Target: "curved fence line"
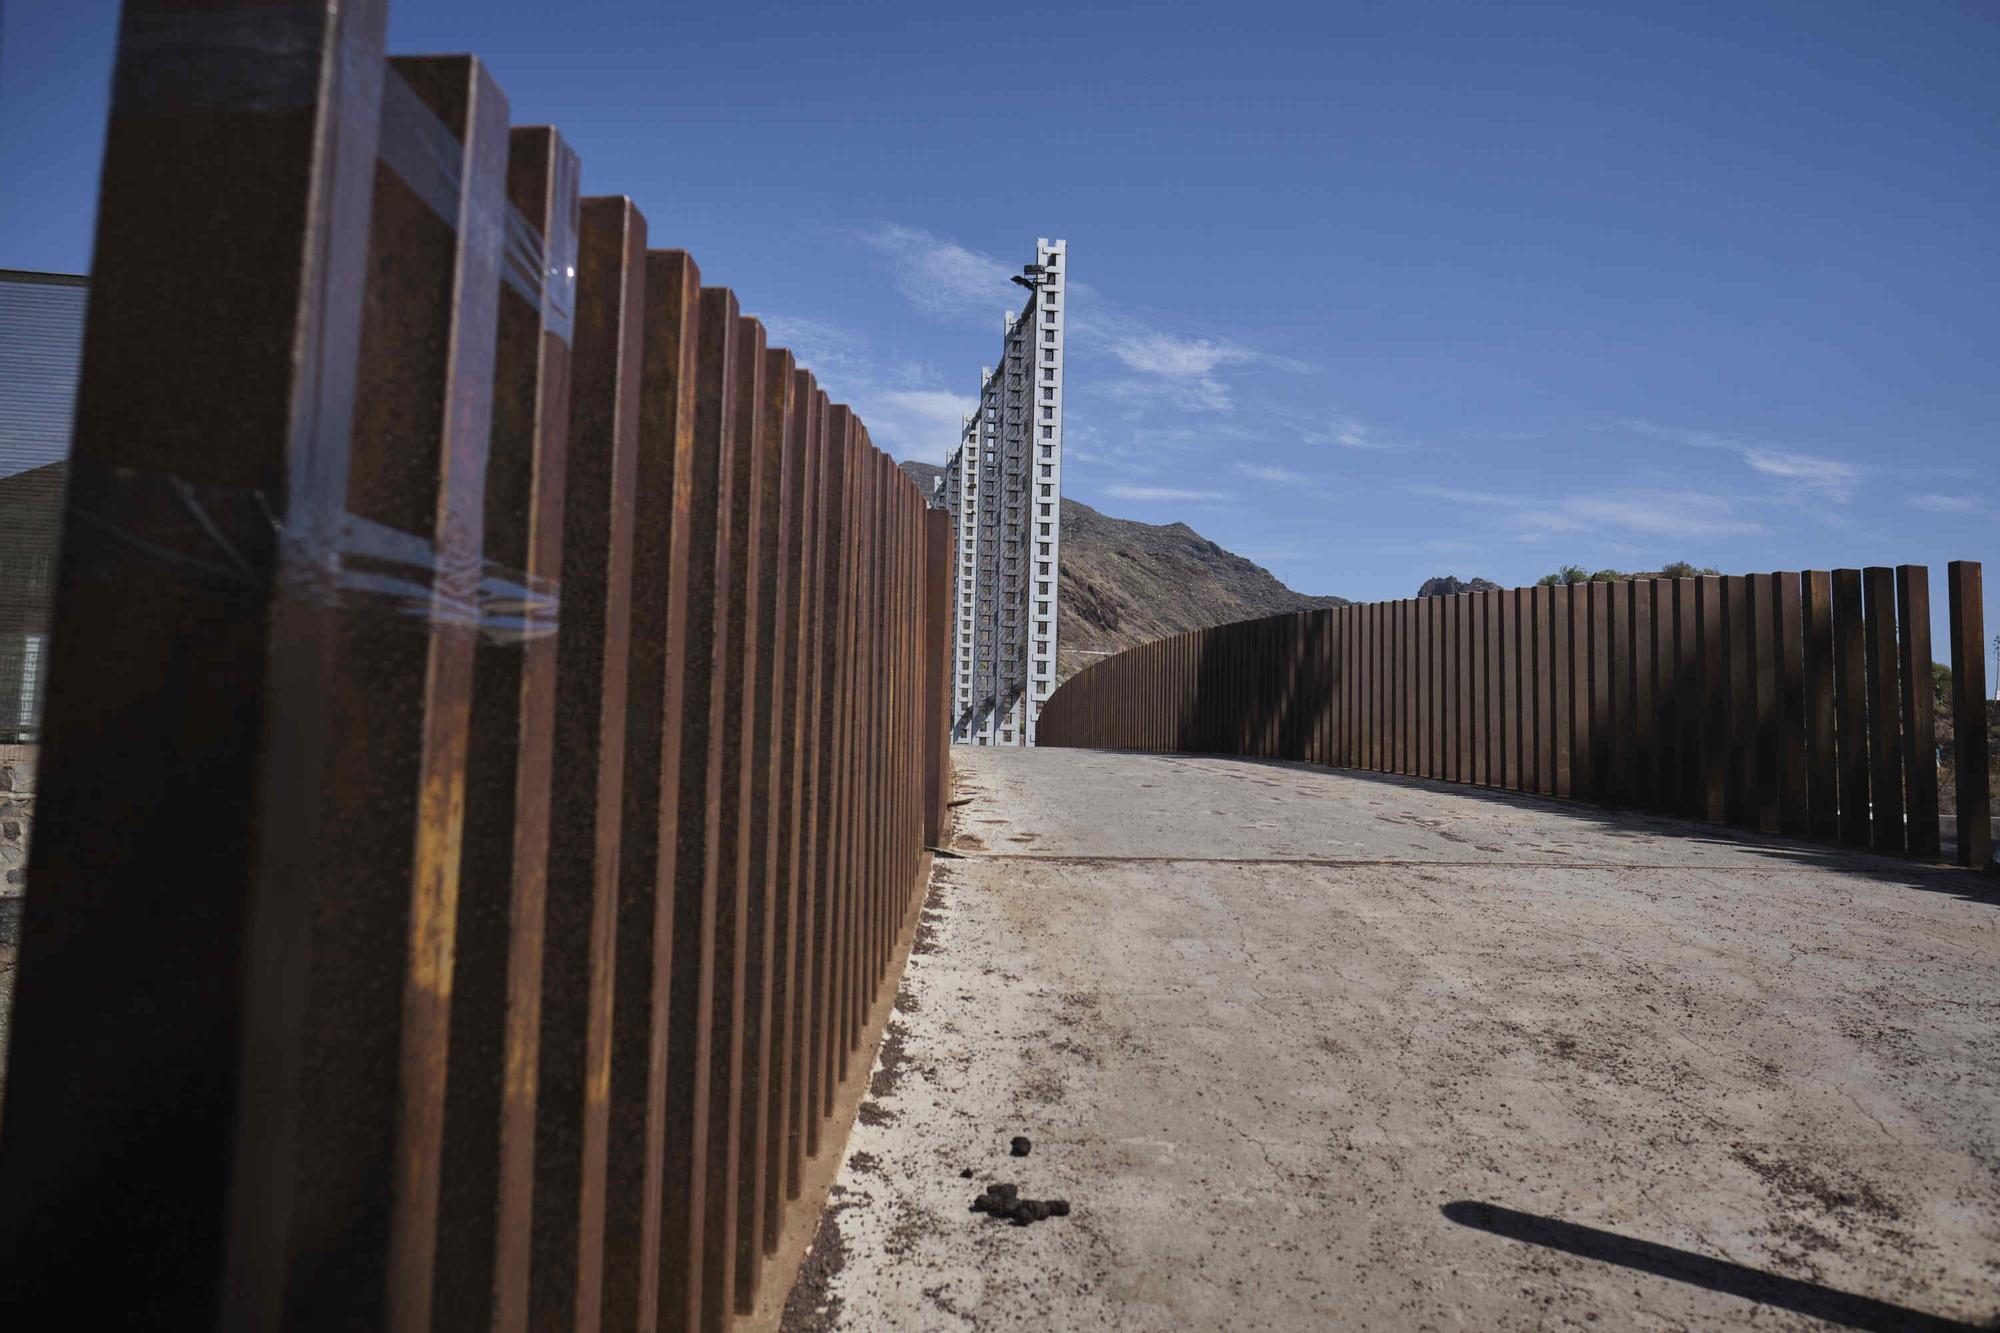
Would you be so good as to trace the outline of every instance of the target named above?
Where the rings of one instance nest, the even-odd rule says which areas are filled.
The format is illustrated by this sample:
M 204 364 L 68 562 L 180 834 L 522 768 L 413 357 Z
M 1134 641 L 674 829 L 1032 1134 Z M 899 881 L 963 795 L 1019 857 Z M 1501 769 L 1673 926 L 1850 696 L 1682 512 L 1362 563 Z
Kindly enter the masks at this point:
M 1183 633 L 1097 661 L 1063 684 L 1044 706 L 1040 744 L 1261 756 L 1522 791 L 1679 815 L 1816 841 L 1934 859 L 1942 849 L 1928 570 L 1911 566 L 1591 583 L 1478 592 L 1302 612 Z M 1985 867 L 1992 855 L 1980 564 L 1954 561 L 1949 569 L 1956 863 Z

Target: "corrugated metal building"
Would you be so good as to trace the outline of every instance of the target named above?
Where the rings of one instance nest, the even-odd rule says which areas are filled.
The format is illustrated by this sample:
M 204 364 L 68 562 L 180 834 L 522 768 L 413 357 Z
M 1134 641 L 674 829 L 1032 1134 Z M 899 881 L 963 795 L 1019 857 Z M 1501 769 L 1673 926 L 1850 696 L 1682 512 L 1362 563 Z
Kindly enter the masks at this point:
M 81 276 L 0 270 L 0 744 L 36 740 L 49 609 L 87 301 L 87 280 Z

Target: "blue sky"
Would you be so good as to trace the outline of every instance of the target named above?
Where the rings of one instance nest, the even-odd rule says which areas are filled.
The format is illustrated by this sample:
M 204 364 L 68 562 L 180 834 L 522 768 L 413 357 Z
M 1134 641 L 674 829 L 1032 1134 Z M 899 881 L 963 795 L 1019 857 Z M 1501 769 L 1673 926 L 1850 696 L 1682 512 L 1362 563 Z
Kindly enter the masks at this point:
M 557 123 L 582 153 L 586 193 L 629 193 L 649 217 L 654 244 L 686 246 L 861 411 L 885 448 L 940 462 L 1017 291 L 1006 283 L 1041 234 L 1069 240 L 1072 272 L 1066 490 L 1109 513 L 1159 522 L 1181 519 L 1303 589 L 1369 599 L 1405 595 L 1436 572 L 1522 583 L 1562 563 L 1647 569 L 1677 557 L 1734 571 L 1910 561 L 1931 564 L 1939 602 L 1947 558 L 2000 559 L 2000 298 L 2000 9 L 1990 4 L 1539 5 L 1423 4 L 1040 5 L 535 3 L 402 0 L 392 12 L 394 50 L 480 52 L 511 97 L 516 123 Z M 98 0 L 3 0 L 0 65 L 0 267 L 86 268 L 114 5 Z

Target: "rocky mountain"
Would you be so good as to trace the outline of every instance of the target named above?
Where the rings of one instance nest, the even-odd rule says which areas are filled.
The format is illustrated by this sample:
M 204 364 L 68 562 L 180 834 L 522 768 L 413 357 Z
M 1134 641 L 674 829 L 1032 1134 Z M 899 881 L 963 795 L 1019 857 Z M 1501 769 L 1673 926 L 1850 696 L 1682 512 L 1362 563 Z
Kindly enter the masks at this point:
M 1063 558 L 1059 590 L 1058 678 L 1063 680 L 1098 657 L 1184 630 L 1233 622 L 1282 612 L 1346 605 L 1346 599 L 1296 593 L 1262 567 L 1209 541 L 1184 523 L 1153 525 L 1109 516 L 1066 496 L 1062 501 Z M 902 467 L 927 494 L 941 469 L 933 465 L 906 461 Z
M 1417 592 L 1418 597 L 1452 596 L 1471 592 L 1498 591 L 1501 586 L 1477 576 L 1469 580 L 1462 580 L 1451 574 L 1426 579 Z

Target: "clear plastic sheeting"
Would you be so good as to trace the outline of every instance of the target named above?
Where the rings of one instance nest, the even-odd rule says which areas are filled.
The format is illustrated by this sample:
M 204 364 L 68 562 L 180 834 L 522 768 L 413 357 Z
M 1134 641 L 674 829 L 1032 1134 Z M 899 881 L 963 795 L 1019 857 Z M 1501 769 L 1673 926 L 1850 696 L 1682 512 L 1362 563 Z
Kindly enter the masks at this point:
M 463 155 L 459 140 L 393 69 L 384 73 L 379 157 L 435 214 L 458 230 L 499 226 L 502 233 L 501 281 L 542 312 L 544 327 L 568 343 L 572 336 L 576 270 L 576 238 L 573 221 L 578 188 L 576 155 L 560 155 L 553 234 L 545 242 L 540 230 L 511 205 L 503 204 L 497 217 L 464 206 L 460 165 Z
M 261 492 L 149 476 L 126 469 L 95 469 L 72 494 L 70 517 L 144 550 L 151 557 L 258 594 L 264 588 L 254 548 L 284 547 L 282 594 L 344 608 L 407 617 L 433 624 L 473 627 L 489 643 L 520 643 L 554 634 L 559 624 L 560 583 L 479 558 L 456 564 L 441 558 L 433 540 L 349 513 L 338 516 L 329 541 L 315 534 L 289 532 L 272 499 Z M 176 542 L 167 546 L 159 537 L 170 526 L 156 521 L 163 509 L 177 513 Z M 150 538 L 137 537 L 125 516 L 147 513 Z

